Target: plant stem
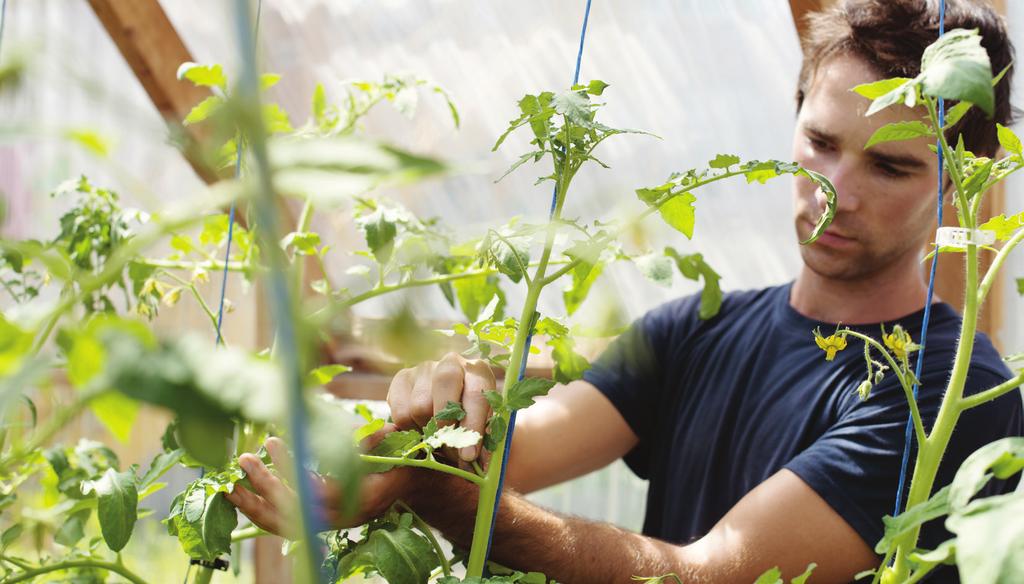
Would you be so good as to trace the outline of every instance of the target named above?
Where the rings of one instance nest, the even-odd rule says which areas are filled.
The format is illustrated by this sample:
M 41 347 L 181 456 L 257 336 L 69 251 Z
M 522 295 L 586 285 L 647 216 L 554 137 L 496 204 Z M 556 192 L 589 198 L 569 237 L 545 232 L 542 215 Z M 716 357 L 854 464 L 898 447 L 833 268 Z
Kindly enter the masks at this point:
M 217 328 L 217 317 L 200 293 L 194 283 L 193 283 L 168 272 L 167 276 L 174 280 L 184 287 L 188 288 L 210 321 L 215 331 Z
M 107 389 L 86 388 L 78 393 L 78 397 L 69 405 L 56 409 L 48 424 L 40 429 L 25 445 L 13 450 L 0 460 L 0 470 L 7 470 L 7 466 L 27 455 L 35 453 L 55 435 L 65 428 L 66 424 L 83 410 L 91 400 L 108 391 Z
M 429 458 L 425 459 L 418 459 L 380 456 L 361 454 L 360 459 L 365 462 L 369 463 L 393 465 L 398 466 L 407 466 L 430 469 L 435 471 L 442 472 L 461 478 L 477 485 L 482 485 L 485 479 L 464 470 L 441 463 Z
M 395 504 L 413 516 L 414 523 L 429 541 L 439 559 L 442 572 L 444 576 L 451 576 L 451 565 L 433 532 L 430 527 L 411 507 L 401 500 L 397 500 Z
M 202 566 L 197 566 L 197 569 L 195 577 L 193 580 L 193 584 L 209 584 L 212 580 L 213 574 L 213 570 L 210 568 Z
M 981 284 L 978 290 L 978 305 L 983 304 L 991 288 L 997 279 L 998 273 L 1006 259 L 1016 246 L 1020 244 L 1024 239 L 1024 229 L 1019 229 L 1007 242 L 999 251 L 989 267 Z
M 914 426 L 917 439 L 919 445 L 923 445 L 927 437 L 923 424 L 918 405 L 913 396 L 912 388 L 909 382 L 902 372 L 902 368 L 898 366 L 890 354 L 881 343 L 869 336 L 848 329 L 844 329 L 843 333 L 859 339 L 873 347 L 885 357 L 894 373 L 897 377 L 904 392 L 909 406 Z
M 975 341 L 978 311 L 978 246 L 969 244 L 966 251 L 966 292 L 962 326 L 951 376 L 931 433 L 918 451 L 906 506 L 907 510 L 926 501 L 930 496 L 939 466 L 961 412 L 961 401 Z M 915 550 L 920 532 L 920 524 L 899 539 L 894 567 L 897 582 L 907 579 L 910 569 L 908 556 Z
M 233 543 L 264 536 L 271 534 L 255 525 L 251 525 L 246 527 L 234 530 L 231 534 L 231 540 Z
M 961 412 L 983 404 L 993 400 L 1024 384 L 1024 371 L 1016 376 L 1005 382 L 994 387 L 964 398 L 960 400 L 959 405 Z
M 99 569 L 118 574 L 133 584 L 147 584 L 146 581 L 121 564 L 96 560 L 71 560 L 37 567 L 12 576 L 1 581 L 0 584 L 12 584 L 29 581 L 41 575 L 58 571 L 79 568 L 90 568 Z
M 560 179 L 556 193 L 556 205 L 548 226 L 543 252 L 532 280 L 528 288 L 508 365 L 506 369 L 502 393 L 506 398 L 510 388 L 518 381 L 521 367 L 526 357 L 526 343 L 532 332 L 532 326 L 540 293 L 549 282 L 545 275 L 552 251 L 560 215 L 569 181 Z M 491 530 L 507 442 L 510 438 L 507 432 L 495 448 L 481 486 L 469 558 L 467 562 L 467 576 L 472 577 L 482 576 L 490 543 Z M 508 423 L 509 414 L 505 413 L 503 416 Z M 565 173 L 559 173 L 559 179 L 563 178 Z M 568 160 L 564 166 L 570 165 Z
M 131 260 L 133 263 L 145 266 L 169 270 L 193 270 L 200 269 L 208 271 L 223 270 L 225 265 L 224 262 L 212 261 L 203 261 L 197 262 L 165 260 L 149 258 L 143 258 L 139 259 Z M 242 272 L 250 267 L 244 262 L 227 262 L 228 271 L 237 272 Z

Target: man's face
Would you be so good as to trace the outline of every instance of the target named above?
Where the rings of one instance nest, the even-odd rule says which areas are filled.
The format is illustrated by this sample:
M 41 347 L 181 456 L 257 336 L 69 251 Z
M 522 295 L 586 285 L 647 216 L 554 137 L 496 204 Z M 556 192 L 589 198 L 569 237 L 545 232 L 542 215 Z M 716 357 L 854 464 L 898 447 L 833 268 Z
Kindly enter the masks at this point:
M 912 258 L 916 262 L 933 223 L 935 203 L 937 161 L 927 145 L 933 142 L 926 138 L 880 144 L 867 150 L 863 148 L 876 129 L 893 122 L 922 119 L 924 108 L 913 109 L 900 105 L 888 108 L 869 117 L 863 116 L 871 101 L 851 91 L 854 86 L 878 80 L 878 76 L 860 58 L 839 54 L 821 65 L 800 111 L 794 136 L 793 159 L 804 167 L 822 173 L 832 181 L 838 193 L 838 209 L 833 223 L 816 243 L 800 246 L 802 258 L 808 268 L 824 277 L 843 280 L 855 280 L 871 276 Z M 806 239 L 824 208 L 824 198 L 809 179 L 799 177 L 794 183 L 794 205 L 795 227 L 800 240 Z

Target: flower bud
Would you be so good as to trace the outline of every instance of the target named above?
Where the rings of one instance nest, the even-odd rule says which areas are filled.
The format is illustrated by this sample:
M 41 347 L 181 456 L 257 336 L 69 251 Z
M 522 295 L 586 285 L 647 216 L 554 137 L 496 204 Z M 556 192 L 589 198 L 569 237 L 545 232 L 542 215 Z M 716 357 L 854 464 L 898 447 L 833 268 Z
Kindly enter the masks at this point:
M 861 400 L 863 401 L 868 399 L 873 386 L 872 382 L 869 380 L 865 380 L 857 387 L 857 392 Z

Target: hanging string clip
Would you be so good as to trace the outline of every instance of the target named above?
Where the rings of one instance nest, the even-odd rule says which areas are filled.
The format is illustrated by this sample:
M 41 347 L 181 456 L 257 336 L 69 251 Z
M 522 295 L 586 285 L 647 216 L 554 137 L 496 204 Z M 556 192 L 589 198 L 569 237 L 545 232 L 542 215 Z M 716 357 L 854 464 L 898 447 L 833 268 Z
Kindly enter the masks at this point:
M 960 249 L 966 249 L 968 245 L 987 246 L 993 245 L 996 241 L 996 233 L 990 230 L 974 229 L 944 226 L 939 228 L 936 235 L 936 244 L 940 247 L 950 247 Z

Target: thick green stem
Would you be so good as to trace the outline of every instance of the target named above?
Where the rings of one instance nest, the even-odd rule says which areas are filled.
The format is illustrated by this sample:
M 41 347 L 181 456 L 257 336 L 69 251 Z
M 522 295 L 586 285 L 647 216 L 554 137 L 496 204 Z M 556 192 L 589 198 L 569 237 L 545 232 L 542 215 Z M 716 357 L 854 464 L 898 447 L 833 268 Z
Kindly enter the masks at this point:
M 978 406 L 993 400 L 1019 387 L 1024 384 L 1024 373 L 1021 373 L 1005 382 L 987 390 L 972 395 L 961 400 L 959 406 L 962 411 Z
M 190 271 L 198 269 L 209 271 L 216 271 L 223 270 L 226 264 L 222 261 L 201 261 L 197 262 L 165 260 L 146 258 L 132 260 L 132 263 L 145 266 L 169 270 L 175 270 Z M 241 272 L 247 270 L 250 266 L 243 262 L 235 262 L 227 262 L 227 270 L 233 272 Z
M 201 566 L 198 566 L 195 577 L 193 580 L 193 584 L 208 584 L 212 581 L 213 575 L 213 569 Z
M 145 580 L 121 564 L 96 560 L 71 560 L 38 567 L 11 576 L 1 581 L 0 584 L 12 584 L 30 581 L 41 575 L 64 570 L 83 568 L 99 569 L 118 574 L 133 584 L 148 584 Z
M 540 294 L 548 282 L 544 277 L 552 251 L 558 222 L 569 181 L 560 181 L 556 193 L 556 207 L 549 225 L 542 255 L 528 290 L 519 321 L 519 325 L 506 371 L 502 393 L 507 396 L 509 389 L 517 382 L 522 365 L 526 357 L 526 343 L 532 332 L 532 327 Z M 506 446 L 510 436 L 507 432 L 494 450 L 481 486 L 469 558 L 467 565 L 467 576 L 472 577 L 482 576 L 490 543 L 491 532 Z M 509 414 L 503 414 L 507 421 Z
M 955 357 L 953 369 L 941 406 L 931 433 L 918 451 L 906 506 L 907 510 L 926 501 L 931 494 L 939 466 L 961 412 L 961 402 L 975 341 L 978 311 L 978 246 L 969 244 L 966 251 L 966 289 L 962 328 Z M 917 525 L 899 540 L 894 569 L 897 576 L 896 581 L 904 581 L 909 574 L 909 554 L 915 551 L 921 527 Z

